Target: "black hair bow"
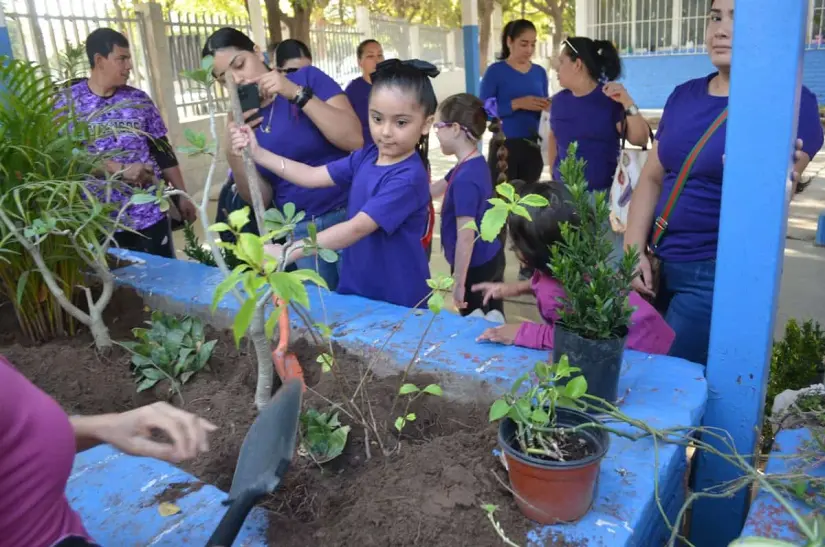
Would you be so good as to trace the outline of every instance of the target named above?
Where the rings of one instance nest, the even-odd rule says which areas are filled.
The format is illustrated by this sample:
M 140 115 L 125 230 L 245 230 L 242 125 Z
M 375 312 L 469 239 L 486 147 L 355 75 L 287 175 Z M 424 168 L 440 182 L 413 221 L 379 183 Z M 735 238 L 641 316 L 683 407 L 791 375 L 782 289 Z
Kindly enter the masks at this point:
M 417 59 L 406 60 L 394 59 L 388 59 L 377 64 L 374 74 L 393 72 L 397 70 L 401 67 L 408 67 L 413 68 L 421 72 L 425 75 L 431 78 L 435 78 L 440 74 L 440 70 L 434 65 L 425 61 Z

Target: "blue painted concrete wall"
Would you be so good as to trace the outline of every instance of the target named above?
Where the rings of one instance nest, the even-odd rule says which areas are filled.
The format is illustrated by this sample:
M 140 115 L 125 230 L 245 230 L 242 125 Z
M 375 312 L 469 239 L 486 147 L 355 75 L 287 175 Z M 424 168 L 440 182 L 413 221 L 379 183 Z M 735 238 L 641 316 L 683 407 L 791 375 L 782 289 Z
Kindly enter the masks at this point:
M 797 525 L 790 515 L 769 492 L 762 488 L 751 506 L 745 526 L 742 532 L 742 537 L 753 536 L 784 540 L 796 545 L 802 545 L 806 540 L 798 529 Z M 821 465 L 812 465 L 810 461 L 804 461 L 800 456 L 800 451 L 811 452 L 812 434 L 806 429 L 782 430 L 777 434 L 765 472 L 769 474 L 803 473 L 816 477 L 825 477 L 825 468 Z M 801 516 L 806 517 L 811 514 L 811 507 L 806 505 L 790 496 L 786 495 L 792 506 Z M 825 506 L 825 500 L 820 499 L 815 502 L 820 507 Z
M 628 56 L 623 58 L 624 68 L 623 82 L 641 109 L 662 109 L 668 97 L 676 86 L 688 80 L 706 75 L 715 70 L 705 53 L 667 56 Z M 804 58 L 803 84 L 812 90 L 817 96 L 821 106 L 825 105 L 825 50 L 806 50 Z M 769 65 L 765 65 L 764 78 L 769 79 L 772 73 Z
M 182 514 L 162 520 L 150 500 L 169 483 L 195 480 L 168 464 L 121 455 L 104 446 L 79 454 L 68 489 L 69 498 L 86 521 L 91 534 L 103 545 L 139 545 L 178 546 L 183 536 L 193 545 L 203 544 L 223 512 L 220 502 L 225 496 L 209 486 L 187 496 L 178 503 L 183 509 Z M 654 481 L 659 483 L 659 501 L 671 522 L 684 500 L 686 461 L 684 448 L 660 445 L 657 452 L 649 439 L 635 442 L 612 436 L 610 449 L 602 463 L 596 499 L 590 512 L 579 523 L 563 526 L 536 527 L 531 534 L 531 545 L 538 547 L 562 543 L 606 547 L 662 545 L 669 532 L 655 500 Z M 476 342 L 476 337 L 491 324 L 482 319 L 468 318 L 445 312 L 438 317 L 420 352 L 419 369 L 457 380 L 443 382 L 447 396 L 451 393 L 450 385 L 473 385 L 496 392 L 509 387 L 514 378 L 537 361 L 548 359 L 548 352 Z M 707 388 L 701 367 L 682 360 L 627 351 L 620 381 L 620 392 L 624 394 L 623 411 L 660 429 L 700 423 L 707 399 Z M 380 347 L 406 315 L 405 327 L 394 335 L 386 350 L 403 366 L 412 356 L 430 316 L 428 311 L 409 315 L 410 310 L 385 303 L 327 293 L 324 297 L 326 315 L 321 310 L 318 291 L 310 290 L 312 320 L 329 323 L 337 341 L 347 346 Z M 222 276 L 215 268 L 135 253 L 118 253 L 142 261 L 118 271 L 119 283 L 176 308 L 207 317 L 212 292 Z M 244 531 L 244 545 L 267 545 L 262 511 L 256 511 Z M 239 305 L 229 296 L 220 303 L 220 311 L 234 315 Z M 128 542 L 123 536 L 128 529 Z

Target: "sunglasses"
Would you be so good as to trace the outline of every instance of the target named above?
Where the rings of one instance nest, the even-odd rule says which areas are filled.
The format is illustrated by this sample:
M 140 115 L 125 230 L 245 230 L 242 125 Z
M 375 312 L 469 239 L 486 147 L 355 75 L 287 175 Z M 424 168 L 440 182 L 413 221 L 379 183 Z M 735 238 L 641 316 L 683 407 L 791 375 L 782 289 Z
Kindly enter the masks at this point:
M 300 69 L 293 67 L 289 68 L 278 68 L 276 69 L 279 73 L 284 74 L 290 74 L 298 71 Z

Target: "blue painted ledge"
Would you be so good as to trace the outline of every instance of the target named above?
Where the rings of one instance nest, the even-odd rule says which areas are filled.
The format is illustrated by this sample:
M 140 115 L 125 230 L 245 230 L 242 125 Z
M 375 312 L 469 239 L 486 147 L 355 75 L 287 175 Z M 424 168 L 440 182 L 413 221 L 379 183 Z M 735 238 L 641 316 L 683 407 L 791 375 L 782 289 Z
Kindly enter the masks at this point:
M 801 545 L 806 540 L 789 514 L 770 493 L 763 490 L 759 492 L 752 504 L 741 537 L 753 536 L 782 540 Z M 765 472 L 769 474 L 802 473 L 818 477 L 825 477 L 825 467 L 813 465 L 810 461 L 803 461 L 799 455 L 801 450 L 811 450 L 806 447 L 812 440 L 811 432 L 806 429 L 794 429 L 792 430 L 782 430 L 777 434 Z M 804 517 L 810 514 L 812 510 L 800 501 L 791 499 L 791 504 L 798 513 Z M 818 505 L 825 506 L 825 500 L 819 500 Z
M 174 467 L 160 462 L 114 454 L 109 447 L 99 447 L 79 455 L 68 488 L 69 499 L 81 513 L 91 534 L 103 545 L 178 545 L 184 535 L 192 545 L 204 543 L 222 514 L 220 503 L 225 496 L 209 485 L 180 499 L 181 514 L 162 519 L 150 500 L 169 483 L 195 481 Z M 649 440 L 635 442 L 612 436 L 610 449 L 602 464 L 597 497 L 591 510 L 578 524 L 538 527 L 530 534 L 530 545 L 540 547 L 564 540 L 572 544 L 592 546 L 627 546 L 660 545 L 670 532 L 660 512 L 654 492 L 654 478 L 659 482 L 659 502 L 671 521 L 684 501 L 686 459 L 684 450 L 674 446 L 660 446 L 657 452 Z M 480 343 L 474 340 L 489 324 L 486 320 L 442 313 L 431 327 L 419 356 L 418 369 L 462 380 L 453 384 L 473 384 L 480 395 L 495 393 L 509 386 L 512 380 L 537 361 L 548 359 L 548 352 Z M 682 360 L 627 351 L 619 388 L 626 396 L 621 408 L 629 415 L 659 429 L 700 424 L 708 392 L 701 367 Z M 326 293 L 323 312 L 317 290 L 310 291 L 312 320 L 329 323 L 338 342 L 350 347 L 380 347 L 401 320 L 408 316 L 403 329 L 395 334 L 385 350 L 402 365 L 411 358 L 429 318 L 428 311 L 418 315 L 405 308 L 356 297 Z M 137 289 L 151 305 L 177 312 L 189 311 L 208 318 L 212 292 L 222 277 L 216 269 L 189 262 L 169 260 L 137 253 L 118 253 L 136 263 L 117 271 L 119 284 Z M 257 510 L 245 526 L 242 545 L 266 546 L 266 516 Z M 220 303 L 216 316 L 231 317 L 239 306 L 230 295 Z

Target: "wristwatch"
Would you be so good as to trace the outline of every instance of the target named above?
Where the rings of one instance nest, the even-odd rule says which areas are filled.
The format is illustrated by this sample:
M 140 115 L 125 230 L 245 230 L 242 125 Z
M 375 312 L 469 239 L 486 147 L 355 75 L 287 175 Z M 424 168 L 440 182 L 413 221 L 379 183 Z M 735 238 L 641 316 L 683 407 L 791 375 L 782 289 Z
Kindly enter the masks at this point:
M 641 112 L 636 104 L 632 104 L 632 105 L 628 107 L 625 111 L 628 117 L 629 116 L 634 116 L 639 114 Z
M 302 109 L 314 95 L 313 91 L 310 87 L 306 86 L 298 86 L 296 93 L 292 100 L 290 102 L 295 105 L 300 109 Z

